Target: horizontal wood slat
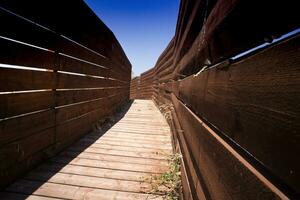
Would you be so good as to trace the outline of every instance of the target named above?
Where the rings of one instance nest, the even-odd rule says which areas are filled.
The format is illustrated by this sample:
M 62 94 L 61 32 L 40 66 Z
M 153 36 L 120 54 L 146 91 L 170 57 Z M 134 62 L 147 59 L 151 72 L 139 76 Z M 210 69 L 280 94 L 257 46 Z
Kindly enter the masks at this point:
M 46 129 L 53 127 L 55 123 L 55 115 L 54 110 L 47 110 L 45 111 L 44 111 L 27 115 L 0 121 L 0 144 L 4 144 L 7 143 L 12 142 L 21 138 L 24 138 L 35 133 L 40 132 Z
M 4 64 L 17 65 L 31 67 L 47 69 L 51 69 L 50 70 L 54 69 L 57 64 L 55 59 L 55 55 L 54 53 L 49 51 L 43 50 L 26 45 L 0 38 L 0 64 Z
M 96 78 L 88 76 L 74 75 L 62 73 L 58 73 L 57 76 L 57 89 L 63 89 L 82 88 L 91 88 L 108 87 L 112 87 L 125 86 L 126 84 L 122 82 L 115 80 L 108 79 L 104 78 Z
M 112 107 L 113 103 L 120 101 L 122 98 L 119 94 L 115 96 L 92 100 L 72 105 L 70 105 L 58 108 L 56 110 L 57 113 L 56 118 L 58 124 L 62 123 L 70 119 L 75 118 L 91 111 L 102 108 L 102 111 L 105 113 L 109 112 L 110 108 Z
M 4 94 L 0 94 L 0 119 L 6 118 L 14 116 L 28 113 L 41 110 L 52 108 L 54 107 L 54 92 L 52 91 L 43 91 L 39 92 L 34 92 L 18 93 Z
M 60 90 L 56 91 L 56 106 L 61 106 L 69 104 L 77 103 L 90 100 L 101 98 L 106 98 L 106 97 L 120 93 L 124 91 L 128 91 L 130 89 L 128 88 L 99 88 L 101 89 L 97 89 L 79 90 L 81 89 L 75 90 Z
M 0 29 L 0 35 L 4 37 L 10 38 L 19 41 L 24 42 L 29 44 L 59 52 L 75 57 L 91 62 L 101 65 L 106 62 L 104 58 L 90 51 L 71 41 L 64 38 L 58 34 L 54 32 L 47 29 L 41 27 L 29 21 L 27 21 L 0 8 L 0 17 L 1 23 L 6 28 Z
M 296 133 L 300 131 L 299 121 L 300 111 L 299 103 L 300 97 L 298 93 L 300 82 L 300 74 L 299 67 L 300 63 L 299 54 L 300 37 L 298 36 L 267 49 L 246 59 L 233 64 L 226 68 L 220 68 L 216 67 L 205 71 L 196 77 L 192 76 L 181 81 L 179 88 L 179 98 L 197 114 L 207 120 L 220 131 L 235 141 L 244 149 L 252 155 L 277 177 L 282 180 L 295 190 L 298 188 L 298 172 L 300 165 L 294 162 L 294 158 L 300 153 L 299 140 Z M 281 160 L 280 164 L 277 160 Z
M 2 27 L 0 32 L 0 156 L 2 161 L 0 169 L 0 189 L 33 167 L 44 159 L 54 155 L 86 133 L 90 132 L 96 123 L 108 117 L 120 106 L 129 99 L 129 83 L 131 75 L 131 65 L 118 41 L 108 28 L 90 9 L 83 1 L 76 1 L 69 3 L 56 0 L 39 2 L 30 0 L 25 3 L 20 1 L 10 1 L 2 0 L 0 4 L 0 23 Z
M 55 87 L 54 82 L 54 73 L 50 72 L 41 71 L 25 70 L 9 68 L 4 68 L 0 67 L 0 92 L 18 91 L 31 90 L 52 89 Z
M 214 132 L 202 121 L 198 118 L 173 95 L 172 99 L 181 125 L 183 129 L 182 134 L 186 141 L 185 149 L 181 149 L 191 157 L 193 163 L 188 164 L 196 168 L 196 173 L 201 172 L 201 178 L 194 175 L 192 177 L 195 181 L 203 179 L 205 186 L 201 188 L 206 188 L 209 195 L 212 199 L 257 199 L 261 198 L 266 199 L 287 198 L 281 191 L 274 187 L 270 182 L 261 177 L 257 171 L 252 169 L 248 163 Z M 233 169 L 235 173 L 223 173 L 232 171 Z M 195 183 L 194 187 L 198 185 Z M 179 140 L 182 142 L 185 140 Z
M 121 46 L 115 37 L 105 24 L 101 21 L 85 3 L 81 1 L 76 1 L 71 4 L 57 0 L 38 2 L 34 0 L 30 0 L 25 3 L 23 2 L 11 0 L 12 1 L 2 0 L 1 6 L 48 28 L 74 41 L 99 54 L 109 58 L 115 63 L 120 63 L 124 69 L 130 71 L 131 67 L 130 63 Z M 68 16 L 65 15 L 66 10 L 68 10 Z M 55 15 L 53 12 L 55 9 Z M 35 5 L 34 7 L 30 5 Z

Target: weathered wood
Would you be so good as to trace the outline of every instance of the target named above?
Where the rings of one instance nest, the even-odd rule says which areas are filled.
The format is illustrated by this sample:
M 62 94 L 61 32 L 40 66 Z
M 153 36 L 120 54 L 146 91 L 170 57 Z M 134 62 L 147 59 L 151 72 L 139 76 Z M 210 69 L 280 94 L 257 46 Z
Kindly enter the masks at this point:
M 6 28 L 0 29 L 1 36 L 9 38 L 26 43 L 54 51 L 60 52 L 71 56 L 102 65 L 104 62 L 104 58 L 73 42 L 64 38 L 56 33 L 50 30 L 41 27 L 31 22 L 25 20 L 18 16 L 12 14 L 0 8 L 0 15 L 1 23 Z
M 90 100 L 106 97 L 120 93 L 124 91 L 128 88 L 102 88 L 96 89 L 98 88 L 94 89 L 90 89 L 86 90 L 81 89 L 75 90 L 60 90 L 56 91 L 56 104 L 57 106 L 61 106 L 69 104 L 77 103 Z
M 53 129 L 48 129 L 32 135 L 9 144 L 1 146 L 0 150 L 1 160 L 2 160 L 6 162 L 1 162 L 0 169 L 1 171 L 6 170 L 8 170 L 11 166 L 16 164 L 18 162 L 22 161 L 31 155 L 44 149 L 53 144 L 54 134 L 54 129 L 52 128 Z
M 105 149 L 112 150 L 120 150 L 132 152 L 150 153 L 155 154 L 160 154 L 158 153 L 169 155 L 167 154 L 171 154 L 171 150 L 169 148 L 168 150 L 159 148 L 152 148 L 136 147 L 120 145 L 102 144 L 91 144 L 88 142 L 82 142 L 78 144 L 73 146 L 74 147 L 78 146 L 82 146 L 87 145 L 88 147 L 95 148 Z
M 145 158 L 124 157 L 122 156 L 113 155 L 101 154 L 89 153 L 85 152 L 79 153 L 66 150 L 59 155 L 66 156 L 73 158 L 80 158 L 96 160 L 100 161 L 104 160 L 105 161 L 119 162 L 135 164 L 141 164 L 153 166 L 167 166 L 168 164 L 166 160 L 157 160 Z M 85 138 L 81 139 L 84 140 Z M 103 140 L 103 138 L 100 139 Z
M 299 22 L 295 19 L 299 18 L 299 14 L 292 3 L 282 4 L 276 3 L 271 5 L 267 2 L 259 2 L 253 1 L 249 2 L 239 1 L 232 1 L 229 3 L 226 1 L 218 1 L 212 10 L 199 34 L 191 47 L 178 64 L 177 72 L 180 74 L 189 75 L 197 72 L 205 65 L 215 64 L 252 48 L 265 42 L 266 38 L 276 38 L 299 27 Z M 256 10 L 256 16 L 252 15 L 253 10 Z M 265 9 L 271 10 L 270 11 L 267 16 Z M 251 31 L 255 26 L 257 31 Z M 270 25 L 265 26 L 266 22 Z M 275 23 L 276 20 L 280 23 Z
M 27 70 L 18 69 L 6 68 L 2 68 L 1 66 L 0 71 L 0 92 L 18 91 L 31 90 L 50 89 L 54 88 L 54 73 L 50 72 L 39 71 Z
M 96 78 L 89 76 L 84 76 L 74 75 L 62 73 L 58 73 L 57 76 L 57 88 L 60 89 L 69 89 L 76 88 L 74 89 L 83 88 L 93 88 L 108 87 L 125 86 L 127 85 L 123 82 L 120 82 L 120 81 L 103 78 Z
M 92 159 L 76 158 L 73 159 L 68 157 L 58 157 L 54 159 L 53 158 L 53 162 L 57 163 L 74 165 L 98 168 L 110 169 L 128 171 L 139 172 L 150 173 L 154 173 L 154 174 L 163 172 L 167 170 L 169 168 L 166 166 L 157 166 L 141 164 L 134 163 L 134 164 L 130 163 L 126 163 L 115 161 L 109 161 Z
M 149 198 L 154 199 L 163 199 L 154 195 L 149 195 L 137 193 L 124 192 L 99 189 L 82 187 L 69 185 L 52 183 L 45 183 L 41 182 L 24 180 L 20 180 L 20 181 L 16 183 L 7 189 L 8 191 L 21 193 L 26 194 L 42 195 L 43 196 L 60 198 L 69 199 L 83 199 L 81 198 L 98 199 L 109 200 L 113 197 L 114 199 L 119 200 L 126 198 L 131 199 L 145 199 Z
M 5 192 L 0 192 L 0 197 L 1 199 L 12 200 L 22 200 L 26 199 L 31 200 L 59 200 L 58 198 L 46 197 L 35 195 L 27 195 L 15 193 Z
M 43 3 L 33 0 L 26 3 L 17 1 L 7 1 L 5 0 L 1 2 L 1 6 L 36 23 L 40 24 L 50 29 L 54 32 L 58 33 L 78 43 L 86 48 L 91 56 L 96 51 L 95 55 L 99 55 L 111 58 L 114 63 L 119 63 L 130 72 L 131 65 L 117 40 L 112 33 L 107 27 L 91 10 L 84 2 L 78 1 L 71 4 L 57 0 L 51 1 L 44 1 Z M 66 9 L 68 12 L 68 16 L 65 15 Z
M 140 151 L 146 150 L 144 151 L 153 150 L 162 150 L 171 151 L 172 149 L 170 145 L 169 145 L 162 147 L 157 147 L 157 145 L 153 144 L 147 144 L 141 143 L 133 144 L 129 142 L 122 141 L 122 142 L 113 141 L 101 138 L 103 139 L 101 141 L 92 143 L 91 146 L 93 146 L 97 147 L 97 146 L 101 147 L 110 146 L 114 146 L 118 147 L 119 146 L 129 148 L 133 150 L 135 150 L 135 148 L 142 150 Z M 80 142 L 86 143 L 88 144 L 92 142 L 91 140 L 85 140 Z
M 147 179 L 152 175 L 158 175 L 169 169 L 167 159 L 171 149 L 169 142 L 163 141 L 152 143 L 143 142 L 142 136 L 148 138 L 148 133 L 144 132 L 142 128 L 147 129 L 155 128 L 154 124 L 150 122 L 148 127 L 144 124 L 135 124 L 133 120 L 130 122 L 122 123 L 117 122 L 116 127 L 122 128 L 128 126 L 132 127 L 135 125 L 140 132 L 139 134 L 132 134 L 128 137 L 121 132 L 111 131 L 89 134 L 68 149 L 52 159 L 47 163 L 37 168 L 18 181 L 6 188 L 4 192 L 17 193 L 39 196 L 59 198 L 67 199 L 86 198 L 104 199 L 113 197 L 117 199 L 125 199 L 123 198 L 135 199 L 160 198 L 159 195 L 151 194 L 151 186 Z M 46 136 L 45 141 L 55 141 L 50 152 L 59 151 L 64 147 L 82 136 L 85 132 L 89 132 L 91 125 L 96 121 L 101 113 L 95 110 L 65 123 L 55 128 L 56 136 L 52 135 L 50 140 Z M 136 101 L 129 110 L 129 114 L 125 114 L 123 118 L 133 119 L 137 118 L 139 114 L 147 119 L 152 115 L 157 120 L 156 124 L 160 124 L 163 130 L 168 130 L 168 126 L 153 104 L 147 101 Z M 140 144 L 131 135 L 139 135 Z M 160 140 L 159 136 L 149 136 L 155 140 Z M 116 141 L 107 139 L 112 137 L 117 139 Z M 165 132 L 164 139 L 169 138 Z M 119 102 L 112 102 L 114 104 L 119 104 Z M 37 143 L 36 138 L 32 142 Z M 157 151 L 167 151 L 164 153 Z M 124 137 L 118 137 L 119 134 Z M 42 142 L 39 146 L 43 146 Z
M 197 164 L 197 172 L 201 172 L 205 186 L 209 195 L 213 199 L 281 199 L 279 198 L 286 199 L 287 197 L 282 192 L 253 167 L 237 152 L 194 114 L 181 102 L 173 96 L 173 100 L 180 123 L 184 131 L 184 138 L 186 139 L 187 145 L 190 149 L 197 148 L 196 150 L 190 151 L 189 155 L 194 159 Z M 234 173 L 223 173 L 227 171 L 227 172 L 234 170 Z
M 102 99 L 98 99 L 80 103 L 76 104 L 73 104 L 55 109 L 57 110 L 56 118 L 57 122 L 57 124 L 61 124 L 65 122 L 74 118 L 76 118 L 85 114 L 93 111 L 97 109 L 100 109 L 104 112 L 102 113 L 107 113 L 109 112 L 108 107 L 109 103 L 109 99 L 105 98 L 100 98 Z
M 62 55 L 59 55 L 59 67 L 57 70 L 69 72 L 74 72 L 76 73 L 90 75 L 104 77 L 109 77 L 110 71 L 110 69 L 106 66 L 98 65 L 83 61 L 84 60 L 79 60 Z
M 109 179 L 123 180 L 141 182 L 143 181 L 143 178 L 149 177 L 150 173 L 131 171 L 117 170 L 113 169 L 99 168 L 84 166 L 74 165 L 70 165 L 70 164 L 66 165 L 61 163 L 50 163 L 52 164 L 43 165 L 37 168 L 34 172 L 50 172 L 54 174 L 57 172 L 64 173 L 62 174 L 78 175 L 90 177 L 111 178 Z
M 28 137 L 33 134 L 49 128 L 54 127 L 55 123 L 55 117 L 54 110 L 46 110 L 44 111 L 27 115 L 0 121 L 0 143 L 1 145 L 5 144 L 10 143 L 21 138 L 24 138 Z
M 1 38 L 0 39 L 0 63 L 3 64 L 17 65 L 31 67 L 47 69 L 51 70 L 54 69 L 55 65 L 57 65 L 55 58 L 55 54 L 54 53 L 49 51 L 43 50 L 26 45 L 14 42 Z
M 299 122 L 300 109 L 299 105 L 300 97 L 298 93 L 300 82 L 299 36 L 273 46 L 245 59 L 232 64 L 227 68 L 220 68 L 216 67 L 205 71 L 196 77 L 192 76 L 181 81 L 179 89 L 179 98 L 187 104 L 197 114 L 207 120 L 221 132 L 229 137 L 261 163 L 263 164 L 263 170 L 267 170 L 287 184 L 294 190 L 299 193 L 298 189 L 299 183 L 298 171 L 300 166 L 294 159 L 300 153 L 299 140 L 296 133 L 300 131 Z
M 34 92 L 18 93 L 4 94 L 0 94 L 0 119 L 6 118 L 14 116 L 28 113 L 41 110 L 48 109 L 54 107 L 54 102 L 53 91 L 43 91 L 39 92 Z
M 116 111 L 119 106 L 129 98 L 129 82 L 131 75 L 131 65 L 121 47 L 111 31 L 106 26 L 89 8 L 83 1 L 75 1 L 71 4 L 55 0 L 39 2 L 34 0 L 25 2 L 4 0 L 0 2 L 0 22 L 3 28 L 0 29 L 0 151 L 1 158 L 0 179 L 1 188 L 26 172 L 44 159 L 53 155 L 80 138 L 84 134 L 92 130 L 94 126 Z M 106 104 L 96 100 L 101 98 L 105 99 Z M 64 15 L 68 9 L 68 16 Z
M 118 180 L 106 178 L 96 177 L 89 177 L 78 175 L 73 175 L 61 173 L 56 173 L 54 174 L 50 172 L 33 172 L 23 178 L 25 178 L 30 180 L 47 182 L 52 183 L 65 184 L 63 183 L 68 182 L 70 186 L 71 185 L 82 187 L 93 188 L 113 190 L 114 188 L 118 187 L 119 191 L 134 192 L 138 192 L 143 193 L 151 188 L 151 185 L 148 183 L 146 183 L 135 181 Z

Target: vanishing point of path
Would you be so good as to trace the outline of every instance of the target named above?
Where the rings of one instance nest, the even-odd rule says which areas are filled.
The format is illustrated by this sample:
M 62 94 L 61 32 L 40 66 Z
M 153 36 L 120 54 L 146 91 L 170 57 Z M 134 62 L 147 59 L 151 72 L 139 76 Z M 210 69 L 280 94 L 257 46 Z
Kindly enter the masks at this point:
M 149 176 L 162 173 L 168 169 L 167 157 L 172 151 L 169 127 L 162 115 L 152 101 L 148 100 L 135 100 L 125 115 L 108 130 L 104 133 L 92 133 L 87 135 L 57 156 L 48 162 L 43 164 L 6 188 L 5 192 L 0 193 L 0 199 L 30 199 L 34 200 L 39 199 L 43 200 L 60 199 L 104 199 L 160 199 L 162 198 L 154 194 L 147 194 L 151 190 L 151 186 L 146 180 Z

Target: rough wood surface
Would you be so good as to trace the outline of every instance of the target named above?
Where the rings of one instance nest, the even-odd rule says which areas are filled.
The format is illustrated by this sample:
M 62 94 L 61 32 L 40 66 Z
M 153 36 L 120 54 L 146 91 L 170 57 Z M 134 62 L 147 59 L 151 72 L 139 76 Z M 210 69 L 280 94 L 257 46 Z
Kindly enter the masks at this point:
M 179 100 L 174 96 L 172 97 L 178 118 L 183 130 L 179 139 L 181 143 L 183 152 L 186 157 L 188 165 L 191 175 L 193 188 L 199 188 L 200 183 L 207 199 L 288 199 L 284 193 L 276 187 L 251 165 L 237 152 L 211 129 L 206 123 L 201 120 Z M 193 192 L 197 199 L 201 199 L 200 197 L 201 191 L 195 191 Z M 228 172 L 233 171 L 233 173 Z M 202 183 L 198 181 L 203 181 Z
M 18 199 L 27 198 L 35 200 L 39 198 L 47 200 L 58 198 L 59 199 L 141 199 L 163 199 L 158 194 L 148 193 L 151 189 L 151 185 L 145 180 L 149 176 L 162 173 L 168 169 L 167 158 L 172 151 L 169 128 L 164 118 L 155 106 L 152 101 L 140 100 L 135 100 L 127 113 L 108 130 L 104 133 L 96 132 L 89 134 L 51 160 L 32 171 L 5 189 L 0 195 L 0 199 Z M 67 127 L 65 126 L 61 128 L 67 129 L 72 128 L 76 132 L 77 126 Z M 133 131 L 132 134 L 123 131 Z M 76 123 L 83 124 L 84 120 Z M 157 136 L 163 138 L 162 142 Z M 133 122 L 137 119 L 137 123 Z
M 234 141 L 248 153 L 262 164 L 261 168 L 267 168 L 277 178 L 285 183 L 299 194 L 300 162 L 295 162 L 295 158 L 300 154 L 299 138 L 298 134 L 300 130 L 299 122 L 300 120 L 300 97 L 299 93 L 300 87 L 300 61 L 299 53 L 300 37 L 298 36 L 266 49 L 245 59 L 236 62 L 224 68 L 216 66 L 201 73 L 197 76 L 191 76 L 182 80 L 179 84 L 179 98 L 199 116 L 208 121 L 221 132 Z

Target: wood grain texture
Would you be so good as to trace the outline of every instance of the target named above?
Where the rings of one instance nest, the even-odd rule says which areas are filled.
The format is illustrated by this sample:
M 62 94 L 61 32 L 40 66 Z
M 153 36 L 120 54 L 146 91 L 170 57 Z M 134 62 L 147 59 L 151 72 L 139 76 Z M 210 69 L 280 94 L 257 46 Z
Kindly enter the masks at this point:
M 299 56 L 300 51 L 299 46 L 299 36 L 278 44 L 247 58 L 232 64 L 227 68 L 220 68 L 216 67 L 205 71 L 196 77 L 192 76 L 181 81 L 179 89 L 179 98 L 183 101 L 197 114 L 207 120 L 220 131 L 225 134 L 253 156 L 267 168 L 274 175 L 289 185 L 295 192 L 299 193 L 299 174 L 300 164 L 293 159 L 300 153 L 298 133 L 300 129 L 299 124 L 300 107 L 299 106 L 300 97 L 298 93 L 300 83 L 299 68 L 300 63 Z
M 43 91 L 39 92 L 34 92 L 20 93 L 4 94 L 0 94 L 0 119 L 6 118 L 14 116 L 28 113 L 41 110 L 52 108 L 54 107 L 54 98 L 53 91 Z
M 155 106 L 151 101 L 134 101 L 127 113 L 112 127 L 117 127 L 114 131 L 96 132 L 87 135 L 52 159 L 37 168 L 6 188 L 0 197 L 7 198 L 22 198 L 17 195 L 23 194 L 28 198 L 36 199 L 40 196 L 47 198 L 76 199 L 80 199 L 84 198 L 95 199 L 162 199 L 162 196 L 151 192 L 151 184 L 147 181 L 147 177 L 160 174 L 169 169 L 167 158 L 171 151 L 169 127 L 163 117 Z M 80 138 L 85 132 L 89 132 L 93 120 L 97 120 L 100 113 L 94 111 L 77 119 L 71 120 L 64 124 L 56 128 L 56 140 L 55 149 L 59 148 L 60 143 L 73 142 L 75 137 Z M 164 141 L 160 141 L 155 135 L 149 133 L 151 129 L 157 129 L 158 124 L 162 131 L 160 137 L 164 137 Z M 139 134 L 135 133 L 128 137 L 121 130 L 134 127 L 139 130 Z M 150 143 L 143 139 L 138 138 L 149 137 L 160 142 Z M 134 123 L 135 118 L 147 123 Z M 107 141 L 112 138 L 118 138 L 117 142 Z M 36 142 L 36 140 L 29 137 L 27 141 Z M 165 154 L 156 153 L 161 150 L 165 151 Z M 52 141 L 45 136 L 44 141 Z M 120 134 L 127 137 L 119 137 Z M 150 121 L 151 117 L 156 120 Z M 40 146 L 44 146 L 41 141 Z M 139 140 L 138 144 L 135 139 Z
M 17 65 L 31 67 L 46 69 L 53 70 L 57 64 L 58 64 L 54 53 L 46 50 L 43 50 L 26 45 L 0 38 L 0 63 L 3 64 Z
M 1 66 L 0 71 L 0 84 L 1 82 L 0 88 L 0 92 L 20 91 L 29 90 L 54 89 L 53 88 L 55 87 L 54 80 L 54 73 L 50 72 L 39 71 L 27 70 L 8 68 L 2 68 Z
M 94 125 L 107 118 L 129 99 L 129 82 L 131 75 L 131 65 L 118 41 L 110 30 L 90 9 L 83 1 L 75 1 L 71 4 L 59 1 L 46 1 L 42 3 L 34 0 L 26 3 L 19 1 L 5 1 L 0 2 L 0 22 L 3 28 L 0 29 L 0 154 L 2 161 L 0 169 L 0 188 L 8 184 L 43 160 L 52 156 L 68 146 L 93 129 Z M 10 193 L 6 198 L 14 198 Z M 35 199 L 41 196 L 29 197 Z M 64 15 L 68 9 L 68 16 Z M 16 194 L 16 198 L 22 198 Z
M 237 154 L 230 151 L 222 140 L 214 135 L 206 124 L 198 118 L 173 95 L 173 100 L 180 123 L 184 131 L 183 134 L 186 141 L 186 148 L 190 150 L 187 153 L 192 159 L 196 168 L 197 166 L 196 173 L 201 172 L 204 184 L 211 199 L 281 199 L 282 197 L 280 192 L 276 194 L 272 191 L 271 187 L 261 180 L 247 166 L 236 157 Z M 196 182 L 201 177 L 196 177 L 192 175 Z M 234 170 L 234 173 L 223 173 Z M 193 146 L 198 149 L 192 151 Z M 186 152 L 188 150 L 182 150 Z

